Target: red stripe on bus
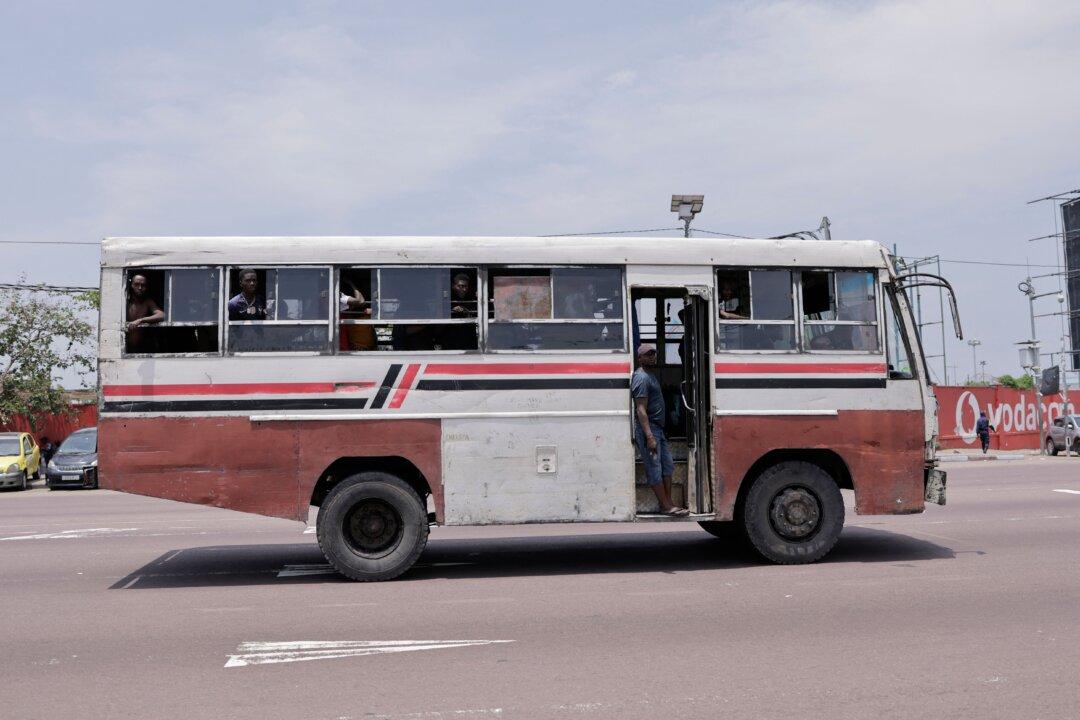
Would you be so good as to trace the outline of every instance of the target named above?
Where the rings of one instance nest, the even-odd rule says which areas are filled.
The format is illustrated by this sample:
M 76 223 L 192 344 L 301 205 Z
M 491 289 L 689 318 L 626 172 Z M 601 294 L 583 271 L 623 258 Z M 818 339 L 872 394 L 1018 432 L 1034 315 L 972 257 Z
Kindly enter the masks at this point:
M 108 396 L 160 396 L 272 394 L 331 393 L 338 391 L 346 392 L 372 388 L 376 383 L 372 381 L 357 381 L 340 383 L 324 382 L 290 383 L 199 384 L 114 385 L 103 386 L 103 395 Z
M 887 368 L 886 364 L 874 363 L 716 363 L 715 368 L 716 373 L 749 374 L 784 373 L 798 374 L 885 373 Z
M 410 388 L 418 373 L 420 366 L 419 364 L 410 364 L 407 368 L 401 381 L 392 399 L 387 408 L 392 409 L 400 408 Z
M 427 364 L 423 375 L 513 375 L 536 374 L 628 374 L 631 369 L 629 363 L 481 363 L 463 364 Z

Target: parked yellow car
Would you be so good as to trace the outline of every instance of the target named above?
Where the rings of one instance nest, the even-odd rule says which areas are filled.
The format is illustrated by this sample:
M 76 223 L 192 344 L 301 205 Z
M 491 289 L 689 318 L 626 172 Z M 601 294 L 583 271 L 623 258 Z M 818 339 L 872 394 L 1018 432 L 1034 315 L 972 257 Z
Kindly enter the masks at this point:
M 0 434 L 0 487 L 16 487 L 20 489 L 27 489 L 31 477 L 36 478 L 40 477 L 41 450 L 33 437 L 30 433 L 9 432 Z

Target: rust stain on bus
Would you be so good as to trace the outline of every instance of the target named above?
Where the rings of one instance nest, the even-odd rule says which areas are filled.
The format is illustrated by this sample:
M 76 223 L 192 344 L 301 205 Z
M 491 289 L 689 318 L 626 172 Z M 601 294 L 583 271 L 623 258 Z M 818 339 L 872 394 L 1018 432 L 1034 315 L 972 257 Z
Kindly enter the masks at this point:
M 246 417 L 147 417 L 143 418 L 102 418 L 99 423 L 100 481 L 102 488 L 295 520 L 305 521 L 314 485 L 328 465 L 343 457 L 402 457 L 416 466 L 430 484 L 438 518 L 443 516 L 439 420 L 253 423 Z
M 835 452 L 846 464 L 853 480 L 857 514 L 902 514 L 922 512 L 924 508 L 922 444 L 923 414 L 921 410 L 842 410 L 834 417 L 820 417 L 809 423 L 806 417 L 782 416 L 720 416 L 714 422 L 715 504 L 718 520 L 732 520 L 739 487 L 756 461 L 772 450 L 793 449 L 815 449 Z

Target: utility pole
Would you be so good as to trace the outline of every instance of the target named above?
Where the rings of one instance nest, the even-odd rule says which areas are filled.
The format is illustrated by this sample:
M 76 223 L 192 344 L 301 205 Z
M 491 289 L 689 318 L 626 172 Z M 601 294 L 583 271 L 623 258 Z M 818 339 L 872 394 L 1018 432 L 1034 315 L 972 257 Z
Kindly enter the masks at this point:
M 980 368 L 981 368 L 980 375 L 980 379 L 983 381 L 988 381 L 988 377 L 986 371 L 987 361 L 984 360 L 979 362 Z
M 972 347 L 973 357 L 973 380 L 977 382 L 978 376 L 978 366 L 976 349 L 981 343 L 981 341 L 977 339 L 971 339 L 966 342 Z
M 1025 368 L 1029 368 L 1033 374 L 1034 383 L 1033 383 L 1039 435 L 1040 454 L 1045 454 L 1045 448 L 1043 435 L 1044 431 L 1044 424 L 1041 398 L 1039 394 L 1039 379 L 1040 373 L 1038 343 L 1036 332 L 1034 301 L 1038 296 L 1035 292 L 1030 275 L 1018 285 L 1018 289 L 1028 297 L 1031 335 L 1031 340 L 1021 344 L 1028 347 L 1021 347 L 1021 357 L 1024 358 L 1024 351 L 1030 349 L 1030 353 Z M 1048 295 L 1057 293 L 1044 293 Z

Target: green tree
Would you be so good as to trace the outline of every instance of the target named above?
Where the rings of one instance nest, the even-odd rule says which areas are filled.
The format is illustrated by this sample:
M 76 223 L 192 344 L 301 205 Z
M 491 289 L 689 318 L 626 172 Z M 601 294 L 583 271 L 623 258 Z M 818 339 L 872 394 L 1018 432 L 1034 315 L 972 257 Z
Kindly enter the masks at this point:
M 1025 374 L 1017 377 L 1007 374 L 1003 374 L 997 378 L 999 384 L 1005 387 L 1021 390 L 1027 390 L 1034 388 L 1034 380 L 1031 375 Z
M 0 423 L 9 423 L 17 414 L 26 417 L 33 426 L 37 417 L 43 414 L 69 414 L 73 412 L 59 383 L 59 376 L 76 377 L 83 381 L 95 370 L 96 354 L 92 323 L 88 320 L 99 305 L 98 291 L 78 294 L 54 294 L 39 286 L 30 286 L 20 282 L 19 287 L 0 290 L 0 414 Z

